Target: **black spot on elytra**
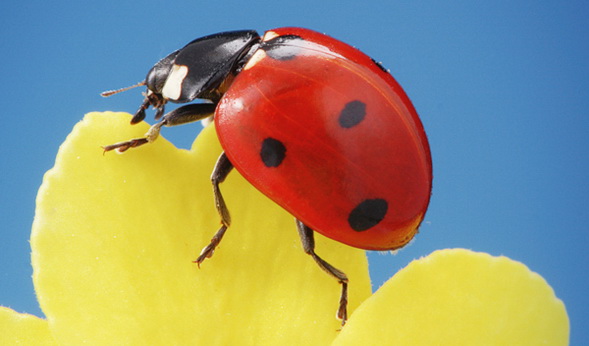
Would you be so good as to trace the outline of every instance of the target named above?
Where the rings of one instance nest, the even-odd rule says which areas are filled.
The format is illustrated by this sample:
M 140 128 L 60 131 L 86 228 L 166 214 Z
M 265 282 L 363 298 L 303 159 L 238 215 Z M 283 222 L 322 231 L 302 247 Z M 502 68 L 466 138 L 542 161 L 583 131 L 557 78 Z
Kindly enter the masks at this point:
M 340 125 L 344 128 L 350 128 L 358 124 L 365 118 L 366 114 L 366 104 L 358 100 L 353 100 L 355 101 L 348 102 L 340 112 L 338 120 Z
M 351 228 L 356 231 L 365 231 L 377 225 L 385 216 L 388 210 L 388 203 L 383 199 L 376 198 L 378 199 L 368 199 L 363 201 L 354 208 L 350 213 L 348 218 L 348 222 Z
M 293 45 L 289 45 L 289 43 L 298 40 L 303 40 L 300 36 L 294 35 L 285 35 L 283 36 L 279 36 L 272 39 L 264 42 L 261 47 L 267 54 L 270 58 L 283 61 L 288 60 L 292 60 L 298 55 L 301 48 Z
M 282 142 L 270 137 L 263 140 L 261 149 L 260 156 L 265 166 L 270 167 L 277 167 L 281 164 L 285 157 L 286 152 L 286 148 Z

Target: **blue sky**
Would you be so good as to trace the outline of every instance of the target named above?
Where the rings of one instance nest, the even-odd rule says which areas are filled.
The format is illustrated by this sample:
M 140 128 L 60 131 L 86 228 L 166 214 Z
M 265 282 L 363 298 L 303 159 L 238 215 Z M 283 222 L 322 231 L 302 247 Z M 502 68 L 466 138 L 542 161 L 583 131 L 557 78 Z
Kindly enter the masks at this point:
M 40 315 L 31 280 L 29 234 L 34 215 L 35 197 L 45 171 L 52 167 L 59 145 L 85 113 L 96 110 L 135 111 L 142 99 L 138 91 L 128 92 L 106 100 L 97 95 L 104 90 L 126 86 L 141 80 L 154 62 L 192 39 L 215 32 L 238 29 L 265 30 L 282 26 L 303 26 L 323 32 L 354 45 L 384 64 L 404 87 L 421 116 L 430 140 L 434 166 L 434 191 L 429 211 L 416 241 L 395 255 L 369 254 L 371 273 L 375 288 L 410 261 L 442 248 L 461 247 L 511 257 L 543 276 L 565 303 L 571 320 L 571 344 L 588 342 L 587 317 L 589 298 L 589 214 L 588 210 L 589 128 L 589 5 L 582 1 L 305 1 L 228 1 L 202 2 L 150 0 L 135 4 L 131 2 L 34 1 L 5 3 L 0 18 L 0 56 L 3 132 L 2 130 L 0 198 L 0 304 L 19 311 Z M 195 124 L 164 131 L 164 136 L 183 148 L 189 147 L 201 125 Z

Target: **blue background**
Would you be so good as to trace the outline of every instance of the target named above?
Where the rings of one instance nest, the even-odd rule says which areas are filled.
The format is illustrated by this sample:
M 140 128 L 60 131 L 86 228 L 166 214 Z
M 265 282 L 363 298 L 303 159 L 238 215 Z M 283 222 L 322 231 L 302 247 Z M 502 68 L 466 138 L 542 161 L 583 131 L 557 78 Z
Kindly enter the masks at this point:
M 369 254 L 372 275 L 375 288 L 413 259 L 442 248 L 461 247 L 510 257 L 524 263 L 544 277 L 566 305 L 571 321 L 571 344 L 588 343 L 587 313 L 589 298 L 588 140 L 589 120 L 589 5 L 584 1 L 316 1 L 151 1 L 138 2 L 56 1 L 5 2 L 0 15 L 0 85 L 2 124 L 0 203 L 0 304 L 41 316 L 31 281 L 29 234 L 34 215 L 35 197 L 45 171 L 52 167 L 57 149 L 70 131 L 86 112 L 97 110 L 135 111 L 142 99 L 137 89 L 105 100 L 97 95 L 104 90 L 126 86 L 142 80 L 150 67 L 158 59 L 196 37 L 225 30 L 246 29 L 264 30 L 282 26 L 302 26 L 321 31 L 358 47 L 389 68 L 408 93 L 421 116 L 432 146 L 435 179 L 431 206 L 416 241 L 395 255 Z M 187 149 L 201 125 L 195 124 L 164 131 L 164 136 Z

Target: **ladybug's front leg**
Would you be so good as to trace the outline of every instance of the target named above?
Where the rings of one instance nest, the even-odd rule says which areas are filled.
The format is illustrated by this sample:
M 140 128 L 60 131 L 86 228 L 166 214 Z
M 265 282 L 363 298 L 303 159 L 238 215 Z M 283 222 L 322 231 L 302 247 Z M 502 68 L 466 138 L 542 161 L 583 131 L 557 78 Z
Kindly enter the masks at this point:
M 318 265 L 322 269 L 330 275 L 338 280 L 338 281 L 342 286 L 342 291 L 340 297 L 339 307 L 337 311 L 337 318 L 342 320 L 342 326 L 345 325 L 347 318 L 347 299 L 348 279 L 345 273 L 334 267 L 316 254 L 314 250 L 315 246 L 313 230 L 298 219 L 296 221 L 297 228 L 303 245 L 304 252 L 311 255 Z
M 123 152 L 131 148 L 155 141 L 158 137 L 162 126 L 168 126 L 166 127 L 180 125 L 201 120 L 213 115 L 217 104 L 207 103 L 198 103 L 196 104 L 190 104 L 179 108 L 164 115 L 161 121 L 151 126 L 144 138 L 138 138 L 105 146 L 103 147 L 104 151 L 116 150 L 119 152 Z M 138 114 L 142 111 L 141 107 Z M 137 115 L 133 118 L 135 119 Z
M 211 177 L 215 201 L 215 205 L 220 216 L 222 225 L 211 240 L 210 244 L 204 248 L 199 256 L 194 262 L 200 265 L 207 258 L 212 256 L 216 247 L 220 242 L 231 221 L 230 215 L 218 185 L 224 181 L 233 168 L 233 164 L 229 160 L 224 152 L 223 152 L 218 159 L 212 174 Z

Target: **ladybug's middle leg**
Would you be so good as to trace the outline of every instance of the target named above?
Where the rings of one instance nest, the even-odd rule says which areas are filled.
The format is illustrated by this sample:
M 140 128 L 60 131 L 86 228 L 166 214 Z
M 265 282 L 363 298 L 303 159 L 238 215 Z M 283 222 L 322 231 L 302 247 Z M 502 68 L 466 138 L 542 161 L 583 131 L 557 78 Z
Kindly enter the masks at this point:
M 316 254 L 314 250 L 315 246 L 313 230 L 298 219 L 296 221 L 297 228 L 303 245 L 304 252 L 311 255 L 318 265 L 322 269 L 330 275 L 338 280 L 338 281 L 342 286 L 342 290 L 340 298 L 339 306 L 336 317 L 342 320 L 342 326 L 346 323 L 347 317 L 347 301 L 348 278 L 345 273 L 334 267 Z
M 215 205 L 221 219 L 221 227 L 215 234 L 211 240 L 210 244 L 204 248 L 199 256 L 194 262 L 200 265 L 207 258 L 212 256 L 216 247 L 220 242 L 231 222 L 231 220 L 229 212 L 218 185 L 224 181 L 233 168 L 233 164 L 229 160 L 224 152 L 223 152 L 218 159 L 211 176 L 215 201 Z

